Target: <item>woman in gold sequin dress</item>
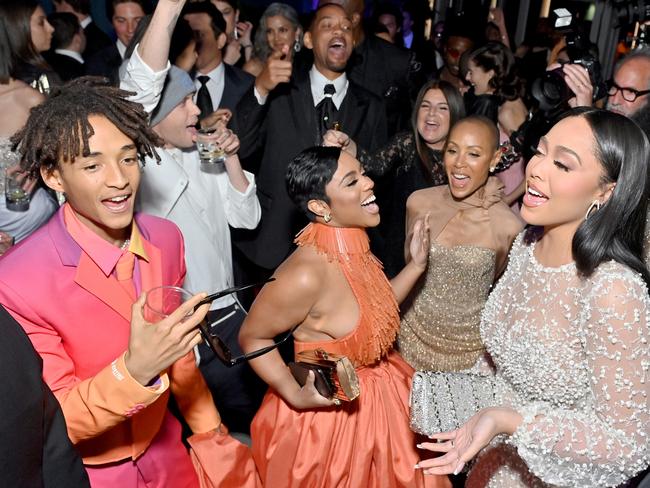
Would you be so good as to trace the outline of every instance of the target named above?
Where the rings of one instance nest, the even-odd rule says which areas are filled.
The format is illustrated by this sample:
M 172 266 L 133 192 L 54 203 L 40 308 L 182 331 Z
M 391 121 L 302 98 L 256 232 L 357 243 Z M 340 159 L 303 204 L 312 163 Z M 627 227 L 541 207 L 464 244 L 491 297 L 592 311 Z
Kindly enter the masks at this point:
M 353 488 L 450 487 L 447 476 L 425 476 L 413 467 L 419 459 L 414 436 L 408 425 L 408 399 L 412 369 L 392 348 L 400 324 L 397 303 L 403 300 L 426 266 L 428 230 L 425 218 L 416 224 L 411 247 L 412 261 L 389 283 L 376 259 L 371 253 L 365 228 L 379 224 L 379 209 L 373 193 L 373 182 L 362 172 L 360 162 L 338 148 L 318 147 L 303 151 L 289 166 L 287 177 L 289 194 L 297 205 L 313 220 L 297 237 L 298 249 L 276 270 L 274 282 L 267 284 L 258 296 L 240 332 L 240 343 L 246 352 L 273 344 L 275 336 L 294 330 L 296 352 L 318 349 L 349 357 L 359 378 L 360 394 L 355 400 L 338 405 L 317 393 L 312 372 L 303 387 L 297 384 L 277 350 L 251 361 L 251 367 L 271 386 L 251 426 L 253 455 L 263 484 L 268 487 Z
M 482 366 L 484 350 L 479 331 L 480 315 L 492 285 L 503 269 L 511 243 L 522 227 L 520 220 L 503 201 L 503 185 L 495 176 L 489 176 L 496 168 L 500 158 L 497 127 L 485 117 L 467 117 L 453 127 L 443 152 L 443 159 L 449 185 L 420 190 L 412 194 L 407 203 L 407 244 L 414 223 L 424 215 L 430 214 L 430 236 L 429 265 L 425 275 L 416 286 L 403 309 L 403 316 L 399 334 L 399 349 L 405 360 L 417 370 L 438 371 L 460 371 Z
M 515 239 L 506 270 L 487 301 L 481 322 L 481 334 L 496 367 L 495 390 L 498 407 L 482 409 L 456 431 L 433 435 L 439 442 L 424 443 L 423 448 L 446 453 L 437 458 L 419 463 L 428 473 L 454 473 L 481 451 L 465 485 L 472 488 L 551 487 L 612 487 L 621 485 L 650 465 L 650 405 L 648 391 L 650 365 L 650 298 L 648 294 L 650 274 L 641 257 L 648 196 L 648 166 L 650 143 L 641 129 L 629 119 L 613 112 L 588 108 L 572 111 L 540 139 L 536 155 L 530 160 L 526 172 L 527 190 L 523 200 L 522 217 L 535 228 Z

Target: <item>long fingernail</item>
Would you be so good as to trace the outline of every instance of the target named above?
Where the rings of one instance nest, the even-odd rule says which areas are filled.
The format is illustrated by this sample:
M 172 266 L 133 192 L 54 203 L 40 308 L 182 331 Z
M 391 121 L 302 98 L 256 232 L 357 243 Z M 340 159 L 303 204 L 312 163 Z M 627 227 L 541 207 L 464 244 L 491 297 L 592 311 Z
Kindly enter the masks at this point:
M 420 467 L 420 465 L 419 464 L 415 464 L 414 469 L 419 469 Z

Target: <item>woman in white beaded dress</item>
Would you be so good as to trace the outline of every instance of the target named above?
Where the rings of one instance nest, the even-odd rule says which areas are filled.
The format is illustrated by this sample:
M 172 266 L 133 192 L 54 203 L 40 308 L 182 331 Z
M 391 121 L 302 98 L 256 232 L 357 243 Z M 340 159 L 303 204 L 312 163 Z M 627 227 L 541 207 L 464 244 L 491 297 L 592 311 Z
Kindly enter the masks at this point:
M 500 406 L 481 410 L 457 430 L 432 436 L 439 442 L 423 443 L 420 448 L 445 453 L 439 457 L 419 462 L 425 473 L 440 474 L 457 472 L 480 452 L 465 486 L 523 486 L 602 487 L 619 485 L 650 465 L 650 324 L 649 273 L 641 258 L 648 193 L 647 185 L 650 144 L 641 129 L 625 116 L 597 109 L 574 109 L 542 138 L 526 172 L 527 190 L 523 200 L 522 217 L 534 227 L 518 237 L 511 250 L 508 267 L 487 302 L 481 322 L 481 334 L 496 366 L 496 397 Z

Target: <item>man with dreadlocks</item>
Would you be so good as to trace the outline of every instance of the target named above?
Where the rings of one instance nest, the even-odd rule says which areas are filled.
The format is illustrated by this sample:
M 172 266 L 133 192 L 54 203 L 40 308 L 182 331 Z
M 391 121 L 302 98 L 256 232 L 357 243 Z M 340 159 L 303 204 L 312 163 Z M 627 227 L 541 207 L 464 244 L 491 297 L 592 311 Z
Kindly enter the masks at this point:
M 127 100 L 129 93 L 112 87 L 97 79 L 80 79 L 52 93 L 51 97 L 33 110 L 25 126 L 13 139 L 22 154 L 22 167 L 33 174 L 40 174 L 49 187 L 66 195 L 67 201 L 48 224 L 8 252 L 0 262 L 0 302 L 23 327 L 43 360 L 43 377 L 61 403 L 70 437 L 81 454 L 93 487 L 198 487 L 198 478 L 182 440 L 180 423 L 166 410 L 170 391 L 193 432 L 208 433 L 219 429 L 220 420 L 210 393 L 195 365 L 192 349 L 201 341 L 196 325 L 206 316 L 207 304 L 190 313 L 205 294 L 197 294 L 165 319 L 151 325 L 142 317 L 148 289 L 163 285 L 182 285 L 185 276 L 184 247 L 180 231 L 172 222 L 133 211 L 141 171 L 139 163 L 156 154 L 154 147 L 162 143 L 148 126 L 146 113 L 140 105 Z M 183 2 L 160 0 L 152 22 L 173 27 Z M 167 40 L 148 37 L 142 43 L 156 43 L 164 49 Z

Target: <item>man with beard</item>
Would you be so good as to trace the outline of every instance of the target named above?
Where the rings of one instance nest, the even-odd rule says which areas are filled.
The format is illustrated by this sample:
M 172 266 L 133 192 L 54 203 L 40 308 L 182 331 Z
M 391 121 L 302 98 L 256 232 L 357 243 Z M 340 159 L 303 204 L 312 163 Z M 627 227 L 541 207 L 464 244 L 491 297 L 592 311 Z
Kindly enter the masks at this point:
M 272 54 L 251 89 L 238 104 L 233 122 L 233 129 L 239 136 L 241 143 L 240 156 L 247 158 L 262 150 L 261 162 L 257 176 L 259 201 L 262 207 L 262 221 L 257 229 L 238 236 L 237 245 L 250 260 L 261 269 L 259 274 L 268 275 L 281 263 L 291 250 L 294 235 L 306 222 L 288 196 L 285 184 L 285 172 L 288 164 L 298 153 L 308 147 L 321 144 L 324 133 L 329 129 L 337 127 L 345 132 L 367 150 L 375 150 L 386 141 L 386 126 L 385 109 L 380 98 L 358 85 L 347 77 L 345 70 L 353 49 L 352 20 L 339 5 L 325 5 L 316 11 L 304 40 L 305 46 L 313 51 L 314 63 L 308 72 L 292 69 L 292 63 L 285 59 L 287 51 Z
M 608 90 L 607 109 L 627 116 L 639 124 L 650 139 L 650 89 L 650 48 L 644 48 L 632 52 L 618 63 L 614 71 L 613 79 L 609 83 Z M 648 214 L 645 233 L 644 259 L 646 266 L 650 266 L 650 214 Z
M 637 122 L 650 138 L 650 80 L 650 48 L 643 48 L 633 52 L 620 61 L 615 69 L 613 78 L 608 87 L 607 109 L 627 116 Z

